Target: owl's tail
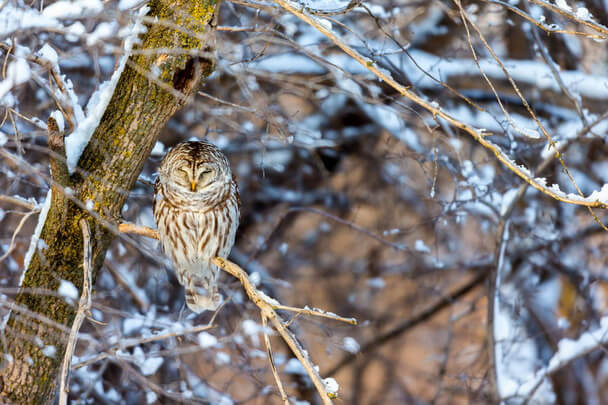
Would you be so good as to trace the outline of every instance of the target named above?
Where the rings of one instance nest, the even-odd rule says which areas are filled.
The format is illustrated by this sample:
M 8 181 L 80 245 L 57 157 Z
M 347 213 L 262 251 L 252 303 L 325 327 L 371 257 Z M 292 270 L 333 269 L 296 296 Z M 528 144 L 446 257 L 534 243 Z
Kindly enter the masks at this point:
M 214 281 L 210 286 L 208 282 L 204 287 L 201 283 L 197 283 L 196 280 L 192 280 L 192 282 L 185 286 L 185 301 L 190 310 L 196 313 L 200 313 L 206 310 L 215 311 L 222 302 L 222 297 L 218 290 L 217 286 Z

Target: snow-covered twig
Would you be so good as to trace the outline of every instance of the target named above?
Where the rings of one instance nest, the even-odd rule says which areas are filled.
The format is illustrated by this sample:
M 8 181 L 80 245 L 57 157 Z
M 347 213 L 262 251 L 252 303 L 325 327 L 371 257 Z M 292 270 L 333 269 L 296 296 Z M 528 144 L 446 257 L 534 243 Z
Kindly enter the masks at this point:
M 504 108 L 491 82 L 482 70 L 472 43 L 468 25 L 470 24 L 477 34 L 484 45 L 500 68 L 524 106 L 540 130 L 546 138 L 551 150 L 562 167 L 565 173 L 580 197 L 585 198 L 583 193 L 565 162 L 558 147 L 558 146 L 533 110 L 504 65 L 487 41 L 479 28 L 469 16 L 462 6 L 459 0 L 453 0 L 459 9 L 462 20 L 466 31 L 469 44 L 475 61 L 482 75 L 492 89 L 496 96 L 497 101 L 507 118 L 511 121 L 508 113 Z M 607 231 L 608 230 L 593 211 L 592 207 L 588 206 L 589 211 L 594 220 Z M 514 122 L 512 125 L 517 128 Z
M 347 13 L 355 8 L 360 6 L 363 2 L 363 0 L 352 0 L 345 6 L 341 7 L 329 8 L 325 10 L 323 9 L 317 9 L 310 7 L 312 3 L 301 4 L 306 10 L 308 12 L 313 15 L 324 16 L 335 16 Z
M 58 107 L 64 115 L 67 121 L 69 129 L 73 129 L 75 124 L 75 115 L 73 101 L 78 99 L 69 85 L 66 84 L 64 78 L 61 74 L 57 61 L 52 61 L 42 55 L 34 53 L 30 53 L 26 57 L 27 60 L 40 66 L 48 70 L 49 73 L 60 92 L 62 100 L 59 100 L 53 91 L 50 91 L 50 95 L 55 101 Z M 5 43 L 0 43 L 0 49 L 2 49 L 8 53 L 12 50 L 12 46 Z M 55 59 L 57 56 L 55 53 Z
M 521 166 L 515 162 L 496 144 L 485 138 L 491 134 L 483 129 L 475 128 L 455 118 L 436 104 L 418 95 L 392 78 L 390 74 L 385 70 L 378 68 L 373 60 L 366 58 L 347 44 L 317 18 L 301 10 L 288 0 L 274 0 L 283 8 L 318 30 L 343 51 L 402 95 L 431 113 L 436 117 L 442 118 L 447 122 L 471 135 L 476 141 L 495 155 L 498 160 L 514 173 L 540 192 L 562 202 L 577 205 L 594 208 L 608 208 L 608 196 L 601 192 L 595 192 L 587 197 L 564 193 L 555 185 L 550 187 L 545 184 L 544 179 L 538 179 L 525 167 Z M 608 188 L 605 193 L 608 194 Z
M 119 350 L 122 350 L 152 342 L 168 339 L 172 337 L 184 336 L 190 334 L 194 334 L 213 328 L 212 322 L 209 323 L 186 329 L 149 336 L 136 338 L 132 338 L 124 340 L 105 351 L 93 357 L 81 361 L 73 365 L 72 369 L 78 369 L 89 365 L 112 356 Z
M 505 1 L 497 0 L 486 0 L 487 2 L 500 5 L 510 10 L 514 13 L 525 19 L 527 21 L 535 25 L 544 31 L 548 34 L 560 34 L 580 36 L 586 37 L 588 38 L 601 40 L 606 39 L 606 36 L 592 33 L 568 30 L 562 29 L 554 25 L 547 25 L 531 16 L 529 13 L 527 13 L 514 5 L 509 3 Z
M 81 219 L 80 224 L 83 236 L 83 248 L 84 252 L 83 265 L 83 280 L 82 291 L 77 312 L 70 333 L 67 343 L 61 369 L 60 378 L 59 403 L 61 405 L 67 404 L 67 400 L 69 389 L 69 375 L 70 366 L 77 338 L 78 332 L 85 318 L 91 307 L 91 287 L 92 283 L 91 276 L 91 255 L 90 232 L 89 226 L 85 219 Z
M 542 7 L 551 11 L 559 14 L 569 19 L 577 22 L 599 33 L 603 34 L 602 38 L 604 39 L 608 38 L 608 27 L 602 25 L 592 20 L 588 14 L 586 18 L 582 18 L 578 13 L 574 13 L 571 9 L 569 10 L 563 7 L 560 7 L 549 2 L 544 0 L 528 0 L 531 2 Z
M 267 301 L 274 309 L 283 310 L 305 315 L 312 316 L 322 317 L 351 324 L 352 325 L 357 325 L 357 320 L 354 318 L 346 318 L 330 312 L 326 312 L 320 309 L 316 308 L 299 308 L 282 305 L 276 301 L 271 299 L 271 301 Z M 268 298 L 267 296 L 263 295 L 264 300 Z
M 20 206 L 27 209 L 34 210 L 39 213 L 39 209 L 36 203 L 30 199 L 26 199 L 22 197 L 16 196 L 0 195 L 0 202 L 4 202 Z
M 532 396 L 542 383 L 544 379 L 565 367 L 573 361 L 586 355 L 608 343 L 608 316 L 604 316 L 600 321 L 600 327 L 596 330 L 584 332 L 575 340 L 564 338 L 558 344 L 558 349 L 550 359 L 548 365 L 537 371 L 533 379 L 528 381 L 520 387 L 515 396 L 524 398 Z

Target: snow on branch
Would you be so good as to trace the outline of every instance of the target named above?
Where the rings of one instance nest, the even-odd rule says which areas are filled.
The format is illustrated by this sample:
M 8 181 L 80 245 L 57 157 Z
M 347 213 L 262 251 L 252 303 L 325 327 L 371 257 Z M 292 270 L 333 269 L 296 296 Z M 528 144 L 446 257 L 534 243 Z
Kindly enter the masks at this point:
M 556 5 L 544 0 L 529 0 L 534 4 L 561 15 L 567 18 L 577 22 L 601 34 L 603 39 L 608 38 L 608 27 L 593 21 L 587 9 L 583 7 L 579 8 L 578 7 L 575 13 L 569 5 L 563 0 L 556 0 Z
M 558 343 L 558 349 L 551 358 L 546 366 L 536 372 L 534 378 L 521 385 L 509 398 L 514 397 L 526 398 L 531 397 L 540 386 L 544 379 L 571 363 L 573 361 L 584 356 L 608 343 L 608 316 L 604 316 L 600 321 L 600 327 L 595 330 L 585 332 L 579 336 L 576 340 L 565 338 Z

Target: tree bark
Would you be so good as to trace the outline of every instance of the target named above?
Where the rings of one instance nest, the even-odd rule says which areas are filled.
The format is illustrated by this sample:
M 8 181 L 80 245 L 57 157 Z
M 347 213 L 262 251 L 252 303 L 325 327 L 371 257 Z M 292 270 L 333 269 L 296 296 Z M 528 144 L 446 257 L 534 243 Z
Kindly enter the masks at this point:
M 57 290 L 61 280 L 68 280 L 81 290 L 83 283 L 83 240 L 78 221 L 84 217 L 91 230 L 91 243 L 94 280 L 104 260 L 106 251 L 115 235 L 107 225 L 116 224 L 127 195 L 137 178 L 163 126 L 194 92 L 201 78 L 211 74 L 213 63 L 209 60 L 194 55 L 207 48 L 203 34 L 209 30 L 217 5 L 215 0 L 151 0 L 147 21 L 158 18 L 157 22 L 146 24 L 147 29 L 122 73 L 107 109 L 80 159 L 75 173 L 67 179 L 72 195 L 65 195 L 65 180 L 56 179 L 52 187 L 51 205 L 40 236 L 47 246 L 36 251 L 28 267 L 21 287 L 31 291 L 35 289 Z M 63 297 L 20 292 L 15 299 L 15 306 L 0 339 L 0 347 L 4 356 L 0 373 L 0 400 L 17 404 L 51 404 L 55 397 L 59 370 L 68 334 L 76 312 L 74 305 L 68 304 Z M 88 213 L 83 207 L 89 200 L 94 203 L 93 213 Z M 155 80 L 148 74 L 153 66 L 158 73 Z M 167 49 L 180 50 L 184 52 L 168 52 Z M 54 347 L 54 352 L 47 347 Z

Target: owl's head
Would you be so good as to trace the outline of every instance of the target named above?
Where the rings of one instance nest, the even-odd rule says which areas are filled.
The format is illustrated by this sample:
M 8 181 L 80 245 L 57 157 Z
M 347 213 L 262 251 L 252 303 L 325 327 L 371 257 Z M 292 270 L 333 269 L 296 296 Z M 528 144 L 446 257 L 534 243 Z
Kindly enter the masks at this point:
M 194 197 L 216 192 L 228 185 L 232 178 L 229 163 L 226 157 L 215 145 L 202 141 L 189 141 L 177 145 L 169 151 L 163 159 L 159 167 L 159 179 L 162 184 L 182 193 L 190 194 Z

